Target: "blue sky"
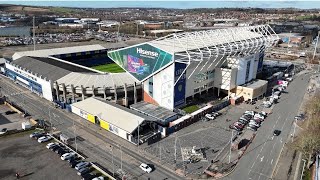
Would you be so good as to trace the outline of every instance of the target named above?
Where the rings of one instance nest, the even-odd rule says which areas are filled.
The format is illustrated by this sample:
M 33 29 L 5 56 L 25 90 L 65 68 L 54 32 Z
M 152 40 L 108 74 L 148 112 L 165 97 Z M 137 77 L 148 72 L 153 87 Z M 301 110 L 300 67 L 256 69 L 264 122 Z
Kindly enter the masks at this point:
M 210 1 L 174 1 L 140 1 L 142 0 L 134 1 L 98 1 L 94 0 L 80 1 L 22 1 L 16 1 L 0 0 L 0 4 L 15 4 L 26 5 L 49 6 L 53 6 L 76 7 L 99 8 L 105 8 L 128 7 L 144 7 L 151 8 L 149 7 L 174 8 L 184 9 L 193 8 L 205 8 L 240 7 L 247 7 L 270 8 L 289 8 L 289 7 L 305 9 L 320 8 L 320 1 L 289 1 L 285 0 L 277 1 L 273 0 L 269 1 L 256 0 L 256 1 Z

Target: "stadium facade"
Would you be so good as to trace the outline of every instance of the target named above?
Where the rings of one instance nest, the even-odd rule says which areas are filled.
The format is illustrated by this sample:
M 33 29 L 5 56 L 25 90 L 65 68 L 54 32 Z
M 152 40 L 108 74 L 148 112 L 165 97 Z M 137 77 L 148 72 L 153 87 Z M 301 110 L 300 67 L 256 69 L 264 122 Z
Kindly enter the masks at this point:
M 131 75 L 135 79 L 143 84 L 143 100 L 172 110 L 185 105 L 187 100 L 206 92 L 213 92 L 218 96 L 222 93 L 229 95 L 233 92 L 237 92 L 237 87 L 245 84 L 256 78 L 258 72 L 262 70 L 265 47 L 274 45 L 279 39 L 272 29 L 269 25 L 253 26 L 192 32 L 188 32 L 173 34 L 148 42 L 107 52 L 108 56 Z
M 140 83 L 126 73 L 108 73 L 97 71 L 89 67 L 93 66 L 113 62 L 108 58 L 106 54 L 109 49 L 99 45 L 90 45 L 86 46 L 81 46 L 62 48 L 49 49 L 32 51 L 18 52 L 13 55 L 11 62 L 7 61 L 5 65 L 6 69 L 6 75 L 16 82 L 24 86 L 40 96 L 50 101 L 54 101 L 63 106 L 82 100 L 89 97 L 99 97 L 113 101 L 119 104 L 127 106 L 143 99 L 140 95 L 142 87 Z

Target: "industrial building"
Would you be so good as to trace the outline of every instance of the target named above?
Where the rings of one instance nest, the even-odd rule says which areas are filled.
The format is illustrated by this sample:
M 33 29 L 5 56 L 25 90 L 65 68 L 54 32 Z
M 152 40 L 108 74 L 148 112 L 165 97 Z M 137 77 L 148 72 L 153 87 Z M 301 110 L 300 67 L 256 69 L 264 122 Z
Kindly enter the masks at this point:
M 138 145 L 138 142 L 143 143 L 149 139 L 152 136 L 156 135 L 158 132 L 158 127 L 155 122 L 156 120 L 150 116 L 146 116 L 138 112 L 110 102 L 104 100 L 100 98 L 91 97 L 80 102 L 74 103 L 71 106 L 71 111 L 76 114 L 92 123 L 97 125 L 106 130 L 113 133 L 130 142 Z

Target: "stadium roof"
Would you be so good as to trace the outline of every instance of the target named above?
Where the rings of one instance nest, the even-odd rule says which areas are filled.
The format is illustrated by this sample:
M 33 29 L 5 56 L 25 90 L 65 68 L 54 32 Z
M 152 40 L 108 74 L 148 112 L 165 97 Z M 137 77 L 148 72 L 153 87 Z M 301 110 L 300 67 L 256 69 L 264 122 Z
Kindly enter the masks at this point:
M 83 73 L 94 72 L 87 69 L 72 65 L 72 64 L 65 63 L 61 61 L 58 61 L 54 59 L 49 58 L 33 57 L 29 57 L 25 56 L 11 62 L 11 64 L 20 66 L 20 67 L 30 71 L 33 73 L 37 73 L 40 77 L 40 75 L 47 78 L 49 80 L 55 81 L 55 80 L 59 79 L 72 72 L 81 72 Z
M 132 77 L 130 76 L 126 73 L 112 73 L 108 74 L 88 73 L 83 73 L 71 72 L 71 73 L 58 79 L 57 81 L 59 84 L 63 83 L 67 86 L 71 84 L 72 84 L 76 87 L 82 87 L 80 86 L 87 87 L 93 87 L 91 86 L 100 87 L 107 87 L 122 86 L 125 84 L 133 84 L 136 80 Z
M 90 51 L 102 50 L 106 49 L 106 48 L 100 45 L 84 45 L 86 46 L 81 46 L 65 47 L 61 48 L 45 49 L 33 51 L 27 51 L 17 52 L 12 56 L 13 60 L 15 60 L 21 57 L 25 56 L 42 57 L 46 57 L 54 55 L 63 54 L 67 54 L 83 52 Z
M 201 61 L 205 58 L 209 58 L 213 56 L 223 55 L 228 56 L 235 56 L 241 54 L 247 54 L 255 52 L 264 46 L 270 46 L 276 42 L 279 38 L 274 32 L 269 25 L 261 25 L 257 26 L 237 27 L 233 28 L 200 31 L 191 32 L 175 33 L 155 40 L 148 43 L 158 48 L 175 55 L 175 61 L 185 63 L 190 63 L 190 61 Z
M 98 117 L 107 122 L 124 130 L 129 133 L 131 133 L 142 123 L 146 120 L 152 121 L 156 120 L 151 117 L 149 117 L 130 109 L 124 107 L 117 104 L 106 101 L 99 98 L 96 98 L 92 97 L 76 103 L 74 103 L 70 106 L 72 106 L 76 107 Z

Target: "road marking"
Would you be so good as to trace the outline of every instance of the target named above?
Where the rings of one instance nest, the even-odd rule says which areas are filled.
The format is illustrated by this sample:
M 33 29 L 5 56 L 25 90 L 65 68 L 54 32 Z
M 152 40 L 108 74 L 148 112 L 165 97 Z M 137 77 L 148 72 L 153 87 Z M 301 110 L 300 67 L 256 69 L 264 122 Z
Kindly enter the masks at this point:
M 273 158 L 271 161 L 271 165 L 273 162 Z
M 254 162 L 251 167 L 251 169 L 252 169 L 255 163 L 260 155 L 261 154 L 258 154 L 255 161 Z
M 260 161 L 262 162 L 264 158 L 264 155 L 261 159 L 260 157 Z
M 280 141 L 282 144 L 282 138 L 281 136 Z

